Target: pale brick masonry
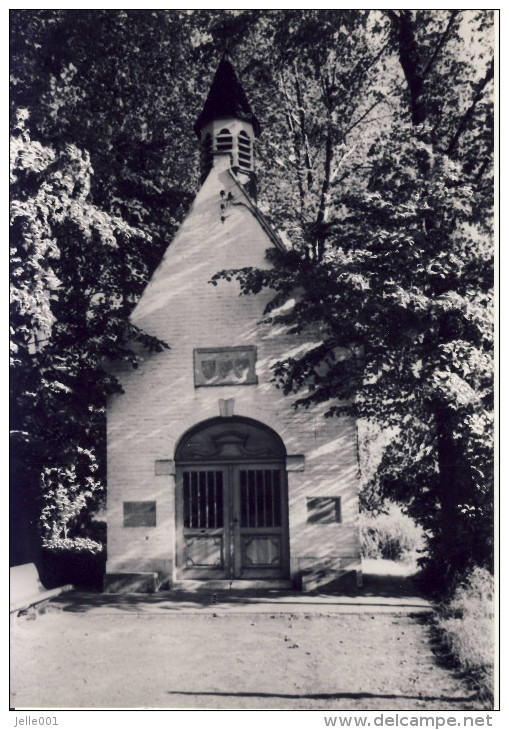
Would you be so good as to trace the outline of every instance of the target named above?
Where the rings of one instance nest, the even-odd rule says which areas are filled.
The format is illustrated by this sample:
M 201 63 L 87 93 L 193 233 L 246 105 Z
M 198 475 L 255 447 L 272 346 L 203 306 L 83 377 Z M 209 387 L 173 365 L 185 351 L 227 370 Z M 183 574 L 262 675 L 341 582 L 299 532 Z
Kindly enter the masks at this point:
M 243 192 L 229 168 L 229 154 L 215 156 L 214 165 L 180 229 L 132 314 L 132 321 L 144 331 L 168 343 L 170 350 L 145 356 L 140 368 L 117 373 L 125 392 L 111 399 L 108 410 L 108 573 L 156 571 L 161 578 L 175 579 L 175 471 L 172 464 L 178 442 L 191 427 L 221 415 L 221 401 L 232 399 L 234 415 L 252 419 L 271 428 L 282 438 L 287 454 L 290 577 L 296 581 L 305 568 L 321 565 L 340 572 L 349 561 L 359 561 L 357 437 L 355 423 L 349 418 L 324 419 L 322 409 L 294 410 L 291 399 L 272 385 L 272 363 L 311 343 L 311 338 L 291 336 L 268 325 L 259 324 L 271 292 L 239 298 L 238 283 L 221 281 L 215 287 L 209 283 L 212 276 L 224 268 L 267 267 L 265 251 L 274 244 L 251 211 Z M 242 346 L 257 346 L 257 384 L 195 387 L 193 353 L 196 348 L 229 348 Z M 341 521 L 323 524 L 309 521 L 308 500 L 314 497 L 341 497 Z M 123 502 L 156 502 L 156 526 L 124 527 Z M 164 462 L 169 466 L 157 469 L 156 462 Z

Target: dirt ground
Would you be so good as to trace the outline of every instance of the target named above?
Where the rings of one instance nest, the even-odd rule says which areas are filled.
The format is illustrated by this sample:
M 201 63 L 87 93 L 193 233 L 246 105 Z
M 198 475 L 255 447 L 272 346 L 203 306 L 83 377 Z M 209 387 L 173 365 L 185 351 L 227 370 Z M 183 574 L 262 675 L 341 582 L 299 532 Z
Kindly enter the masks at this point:
M 12 707 L 19 708 L 158 708 L 366 710 L 483 710 L 461 679 L 434 654 L 428 619 L 422 615 L 369 614 L 248 614 L 238 615 L 154 614 L 118 612 L 109 615 L 61 612 L 38 615 L 35 620 L 17 619 L 12 631 L 11 666 Z

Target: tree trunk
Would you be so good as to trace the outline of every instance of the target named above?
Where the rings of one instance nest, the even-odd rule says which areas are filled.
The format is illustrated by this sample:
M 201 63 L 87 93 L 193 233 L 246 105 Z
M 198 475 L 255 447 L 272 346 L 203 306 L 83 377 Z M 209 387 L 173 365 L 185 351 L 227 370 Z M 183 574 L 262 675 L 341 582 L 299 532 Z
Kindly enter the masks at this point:
M 415 38 L 411 10 L 401 10 L 399 14 L 394 11 L 388 11 L 398 36 L 399 58 L 401 66 L 405 75 L 410 96 L 410 102 L 412 121 L 414 125 L 422 124 L 426 117 L 426 110 L 424 100 L 424 81 L 417 43 Z
M 464 474 L 461 464 L 461 455 L 453 436 L 454 428 L 454 412 L 443 406 L 437 406 L 435 413 L 437 429 L 437 446 L 439 473 L 439 496 L 441 512 L 439 521 L 440 529 L 440 540 L 442 553 L 442 562 L 446 564 L 449 570 L 454 572 L 464 566 L 467 557 L 465 553 L 468 549 L 464 544 L 461 534 L 461 516 L 459 510 L 462 500 Z

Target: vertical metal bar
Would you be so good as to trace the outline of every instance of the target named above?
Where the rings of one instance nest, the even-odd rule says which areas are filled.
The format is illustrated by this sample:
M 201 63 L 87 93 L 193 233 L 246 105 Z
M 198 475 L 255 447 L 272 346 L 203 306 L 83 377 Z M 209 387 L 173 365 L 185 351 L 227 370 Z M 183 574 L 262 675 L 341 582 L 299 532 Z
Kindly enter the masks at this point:
M 217 472 L 213 471 L 213 495 L 214 517 L 214 525 L 215 529 L 218 525 L 217 514 Z
M 203 470 L 200 474 L 200 486 L 202 509 L 202 521 L 200 527 L 207 528 L 208 513 L 207 498 L 208 498 L 207 491 L 207 472 Z
M 189 523 L 190 528 L 194 527 L 193 502 L 193 472 L 189 472 L 190 477 L 189 482 L 189 516 L 190 514 Z
M 189 493 L 188 476 L 188 472 L 184 471 L 182 475 L 183 485 L 183 526 L 188 528 L 189 518 Z
M 202 507 L 202 520 L 201 527 L 207 527 L 207 472 L 203 470 L 200 474 L 200 484 Z
M 205 485 L 204 483 L 205 489 L 205 527 L 209 529 L 209 472 L 204 472 L 205 478 Z
M 248 527 L 250 526 L 250 508 L 249 497 L 248 476 L 247 471 L 243 470 L 241 474 L 242 493 L 245 507 L 245 526 Z
M 245 526 L 246 515 L 245 498 L 245 491 L 243 475 L 243 471 L 239 469 L 238 476 L 239 474 L 239 512 L 240 526 L 243 527 Z
M 251 528 L 252 516 L 252 505 L 250 488 L 249 475 L 249 471 L 245 469 L 245 483 L 246 493 L 247 515 L 247 526 Z
M 275 505 L 274 482 L 274 474 L 273 470 L 270 470 L 270 474 L 271 496 L 271 527 L 275 527 Z
M 232 578 L 235 577 L 236 568 L 235 561 L 235 549 L 234 542 L 236 537 L 236 533 L 233 522 L 235 515 L 235 500 L 234 477 L 234 468 L 232 464 L 227 467 L 227 493 L 228 518 L 227 522 L 228 528 L 229 560 L 229 566 L 228 577 Z
M 262 476 L 262 484 L 263 506 L 263 527 L 267 527 L 267 487 L 266 480 L 265 476 L 268 470 L 261 470 Z
M 200 508 L 199 527 L 204 528 L 204 521 L 205 513 L 203 501 L 203 480 L 204 472 L 200 471 L 198 474 L 198 482 L 199 502 Z
M 216 474 L 219 480 L 218 503 L 218 513 L 221 527 L 225 528 L 224 511 L 224 505 L 225 483 L 225 471 L 221 471 Z
M 281 511 L 282 507 L 282 496 L 281 473 L 279 470 L 274 470 L 273 472 L 276 488 L 275 490 L 276 494 L 275 506 L 276 522 L 275 526 L 280 527 L 282 526 L 282 515 Z
M 196 527 L 201 527 L 201 510 L 200 487 L 200 480 L 199 478 L 200 472 L 195 472 L 196 493 L 197 509 L 197 522 Z
M 254 489 L 254 494 L 255 516 L 255 522 L 254 526 L 257 527 L 259 526 L 258 519 L 258 495 L 256 477 L 256 471 L 252 470 L 248 473 L 252 474 L 253 478 L 252 480 Z

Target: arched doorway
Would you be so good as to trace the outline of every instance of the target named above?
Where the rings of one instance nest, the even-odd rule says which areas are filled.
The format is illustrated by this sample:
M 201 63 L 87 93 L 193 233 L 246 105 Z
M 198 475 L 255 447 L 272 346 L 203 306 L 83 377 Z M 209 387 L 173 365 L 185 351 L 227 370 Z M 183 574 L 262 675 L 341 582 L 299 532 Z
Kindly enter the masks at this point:
M 286 451 L 283 442 L 275 432 L 254 420 L 237 417 L 228 418 L 220 417 L 195 426 L 180 441 L 175 452 L 176 472 L 176 561 L 178 578 L 203 580 L 222 579 L 283 579 L 288 577 L 288 507 L 285 462 Z

